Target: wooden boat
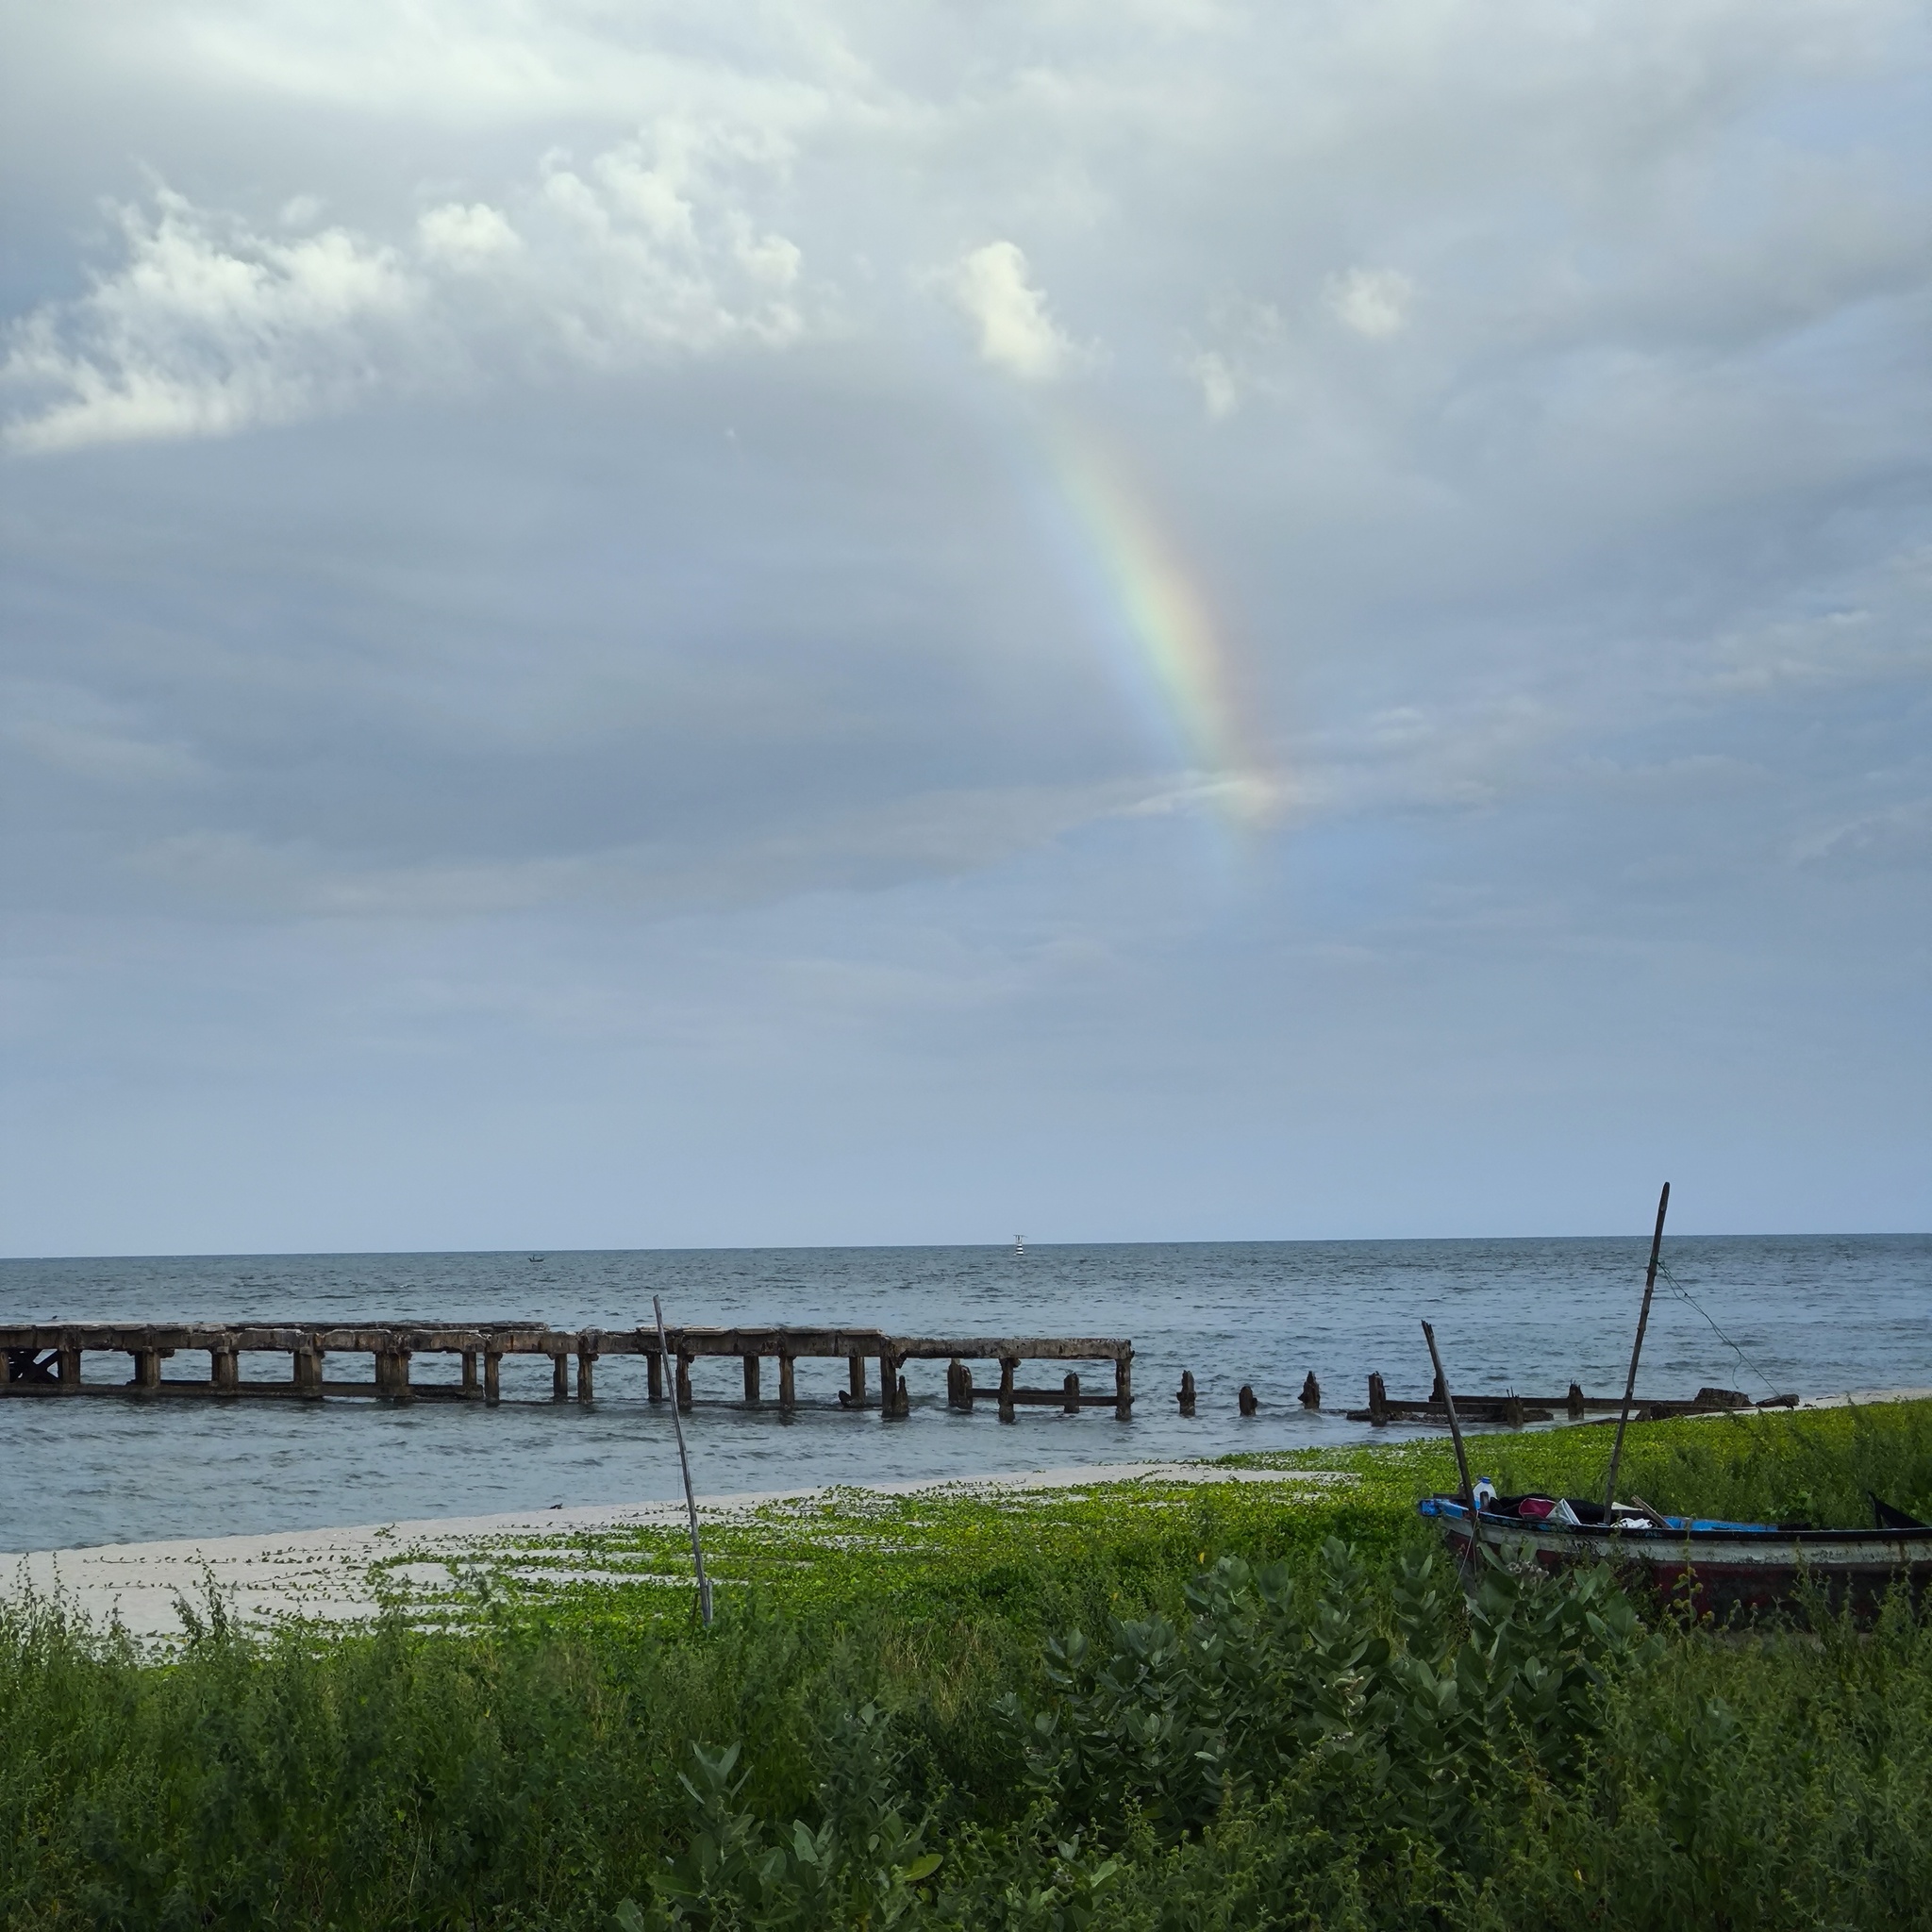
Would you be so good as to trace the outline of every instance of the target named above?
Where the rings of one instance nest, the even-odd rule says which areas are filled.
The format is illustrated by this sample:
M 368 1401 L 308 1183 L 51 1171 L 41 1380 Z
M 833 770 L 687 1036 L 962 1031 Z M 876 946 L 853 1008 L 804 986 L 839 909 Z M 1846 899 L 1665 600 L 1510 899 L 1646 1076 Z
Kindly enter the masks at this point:
M 1813 1590 L 1836 1609 L 1848 1604 L 1855 1617 L 1870 1618 L 1896 1581 L 1921 1598 L 1932 1584 L 1932 1528 L 1874 1499 L 1881 1526 L 1869 1530 L 1823 1529 L 1664 1515 L 1620 1504 L 1610 1524 L 1605 1522 L 1602 1503 L 1519 1496 L 1484 1505 L 1476 1521 L 1481 1540 L 1512 1568 L 1550 1570 L 1608 1562 L 1627 1588 L 1723 1621 L 1778 1610 Z M 1467 1559 L 1472 1543 L 1471 1510 L 1462 1498 L 1437 1494 L 1421 1501 L 1420 1513 L 1436 1522 L 1457 1560 Z M 1542 1504 L 1556 1514 L 1518 1514 L 1523 1504 Z

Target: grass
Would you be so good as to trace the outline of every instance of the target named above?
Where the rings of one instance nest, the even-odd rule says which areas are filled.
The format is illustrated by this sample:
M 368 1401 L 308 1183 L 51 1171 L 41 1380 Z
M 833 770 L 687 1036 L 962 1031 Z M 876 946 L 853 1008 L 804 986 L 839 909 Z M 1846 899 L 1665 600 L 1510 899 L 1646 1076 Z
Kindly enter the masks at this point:
M 1932 1632 L 1902 1603 L 1870 1634 L 1832 1624 L 1742 1643 L 1690 1629 L 1627 1630 L 1566 1598 L 1465 1607 L 1412 1507 L 1417 1494 L 1454 1484 L 1447 1444 L 1432 1441 L 1268 1462 L 1344 1470 L 1342 1485 L 1116 1485 L 983 1498 L 841 1494 L 747 1514 L 708 1535 L 722 1611 L 708 1634 L 691 1624 L 687 1554 L 675 1533 L 642 1530 L 505 1543 L 435 1619 L 407 1597 L 373 1630 L 239 1633 L 208 1606 L 191 1642 L 161 1662 L 43 1604 L 0 1612 L 0 1923 L 9 1926 L 586 1927 L 689 1924 L 908 1926 L 1886 1925 L 1932 1924 Z M 1921 1515 L 1932 1508 L 1932 1404 L 1633 1425 L 1624 1483 L 1662 1507 L 1842 1524 L 1869 1521 L 1868 1487 Z M 1474 1461 L 1505 1486 L 1589 1493 L 1601 1482 L 1607 1430 L 1480 1438 Z M 1192 1777 L 1193 1811 L 1170 1800 Z
M 1639 1494 L 1665 1510 L 1738 1520 L 1809 1522 L 1820 1527 L 1872 1527 L 1871 1491 L 1923 1519 L 1932 1520 L 1932 1402 L 1892 1402 L 1805 1411 L 1746 1410 L 1631 1425 L 1618 1475 L 1620 1495 Z M 1537 1491 L 1601 1499 L 1614 1428 L 1599 1425 L 1467 1437 L 1473 1474 L 1490 1475 L 1506 1494 Z M 1421 1494 L 1458 1488 L 1452 1446 L 1446 1437 L 1433 1436 L 1390 1446 L 1228 1458 L 1238 1463 L 1284 1469 L 1319 1467 L 1356 1474 L 1368 1497 L 1403 1509 Z

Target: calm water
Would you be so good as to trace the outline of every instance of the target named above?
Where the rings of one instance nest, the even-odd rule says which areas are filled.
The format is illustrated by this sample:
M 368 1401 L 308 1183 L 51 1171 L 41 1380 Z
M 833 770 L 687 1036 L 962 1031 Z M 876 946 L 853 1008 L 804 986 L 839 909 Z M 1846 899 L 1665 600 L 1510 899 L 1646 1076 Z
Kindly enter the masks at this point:
M 699 1362 L 688 1435 L 699 1492 L 724 1492 L 1356 1441 L 1371 1431 L 1295 1406 L 1305 1373 L 1318 1374 L 1326 1404 L 1360 1406 L 1371 1369 L 1397 1394 L 1426 1394 L 1431 1376 L 1417 1318 L 1434 1321 L 1458 1387 L 1558 1392 L 1574 1378 L 1593 1393 L 1621 1391 L 1648 1242 L 1633 1240 L 1202 1244 L 1067 1247 L 806 1250 L 369 1256 L 0 1261 L 0 1318 L 344 1321 L 522 1319 L 623 1328 L 647 1321 L 654 1291 L 673 1323 L 833 1322 L 903 1332 L 1124 1334 L 1136 1344 L 1136 1413 L 1025 1411 L 1005 1427 L 985 1404 L 970 1418 L 944 1407 L 944 1363 L 908 1365 L 914 1414 L 891 1424 L 837 1407 L 841 1364 L 801 1362 L 794 1417 L 741 1409 L 736 1361 Z M 645 1402 L 642 1358 L 604 1358 L 593 1407 L 551 1403 L 547 1362 L 506 1358 L 502 1406 L 105 1401 L 0 1400 L 0 1462 L 12 1506 L 0 1527 L 0 1548 L 49 1547 L 670 1497 L 679 1488 L 669 1409 Z M 1760 1393 L 1932 1385 L 1932 1236 L 1667 1241 L 1670 1268 L 1762 1374 L 1745 1368 L 1698 1314 L 1660 1284 L 1639 1391 L 1685 1396 L 1706 1382 Z M 1171 1397 L 1184 1366 L 1196 1374 L 1200 1413 L 1183 1423 Z M 125 1357 L 90 1357 L 89 1380 L 125 1381 Z M 1261 1396 L 1261 1415 L 1241 1422 L 1234 1397 L 1244 1380 Z M 455 1362 L 418 1357 L 417 1379 L 456 1379 Z M 201 1357 L 182 1357 L 170 1374 L 205 1374 Z M 261 1358 L 253 1373 L 287 1377 L 287 1362 Z M 335 1374 L 360 1377 L 368 1365 L 338 1357 Z M 1044 1364 L 1022 1381 L 1057 1381 Z

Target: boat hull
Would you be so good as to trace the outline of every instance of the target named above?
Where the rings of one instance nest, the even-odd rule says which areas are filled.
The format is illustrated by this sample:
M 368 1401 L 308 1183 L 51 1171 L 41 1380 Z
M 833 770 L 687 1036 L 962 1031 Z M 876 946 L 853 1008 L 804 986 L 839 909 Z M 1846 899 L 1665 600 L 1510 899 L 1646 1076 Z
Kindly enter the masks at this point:
M 1898 1584 L 1921 1600 L 1932 1585 L 1932 1530 L 1835 1531 L 1578 1526 L 1531 1522 L 1485 1512 L 1479 1521 L 1482 1540 L 1512 1568 L 1552 1571 L 1607 1563 L 1627 1590 L 1724 1623 L 1783 1610 L 1810 1596 L 1868 1621 Z M 1453 1556 L 1466 1560 L 1472 1541 L 1469 1510 L 1452 1498 L 1435 1497 L 1421 1506 L 1436 1521 Z

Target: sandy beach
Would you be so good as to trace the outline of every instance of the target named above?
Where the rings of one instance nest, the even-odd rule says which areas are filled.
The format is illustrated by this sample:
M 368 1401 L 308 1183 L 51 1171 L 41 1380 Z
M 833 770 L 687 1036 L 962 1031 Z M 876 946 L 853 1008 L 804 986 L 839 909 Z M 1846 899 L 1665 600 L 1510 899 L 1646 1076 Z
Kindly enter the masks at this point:
M 378 1614 L 384 1593 L 402 1591 L 418 1600 L 456 1590 L 465 1570 L 488 1563 L 515 1572 L 518 1553 L 528 1554 L 533 1541 L 567 1546 L 575 1536 L 630 1526 L 681 1528 L 687 1512 L 677 1500 L 411 1520 L 256 1535 L 211 1537 L 0 1555 L 0 1599 L 55 1598 L 93 1623 L 119 1624 L 138 1640 L 165 1641 L 181 1634 L 180 1604 L 200 1605 L 212 1590 L 240 1621 L 263 1625 L 291 1618 L 351 1624 Z M 1212 1463 L 1166 1460 L 1065 1466 L 938 1482 L 923 1479 L 867 1483 L 861 1493 L 956 1495 L 1086 1488 L 1106 1484 L 1260 1483 L 1310 1491 L 1353 1479 L 1337 1472 L 1236 1469 Z M 697 1499 L 701 1520 L 716 1522 L 771 1505 L 802 1503 L 831 1492 L 822 1487 L 708 1495 Z M 1859 1391 L 1805 1398 L 1803 1409 L 1932 1397 L 1932 1388 Z
M 200 1605 L 213 1590 L 236 1618 L 258 1625 L 294 1618 L 350 1624 L 377 1614 L 384 1590 L 431 1595 L 453 1589 L 467 1567 L 504 1560 L 507 1544 L 525 1551 L 533 1538 L 562 1544 L 586 1532 L 635 1526 L 681 1528 L 687 1518 L 683 1503 L 657 1501 L 619 1507 L 570 1507 L 465 1518 L 440 1518 L 258 1535 L 206 1538 L 22 1553 L 0 1557 L 0 1599 L 55 1598 L 95 1624 L 118 1623 L 138 1640 L 167 1640 L 181 1634 L 180 1604 Z M 1204 1463 L 1126 1462 L 1045 1469 L 952 1482 L 881 1482 L 864 1486 L 875 1494 L 961 1494 L 1089 1488 L 1097 1484 L 1258 1483 L 1307 1490 L 1352 1479 L 1333 1474 L 1228 1469 Z M 708 1496 L 698 1499 L 701 1521 L 716 1521 L 774 1504 L 805 1502 L 828 1491 L 809 1489 Z

